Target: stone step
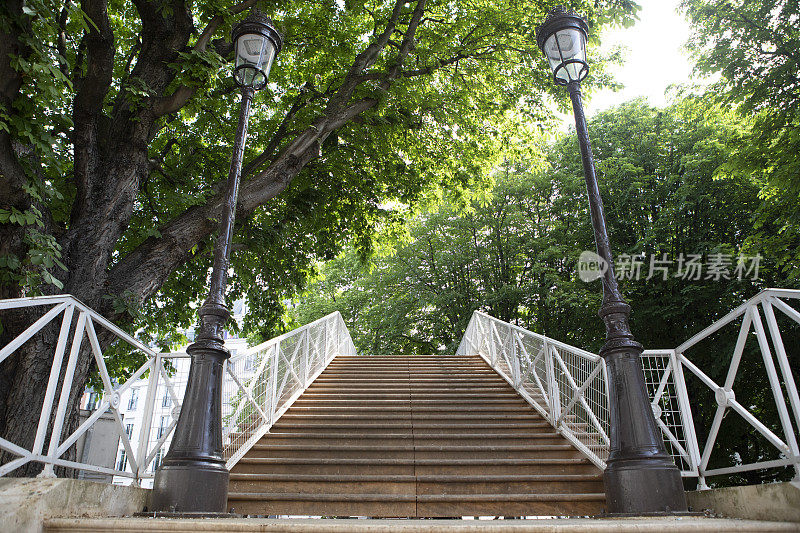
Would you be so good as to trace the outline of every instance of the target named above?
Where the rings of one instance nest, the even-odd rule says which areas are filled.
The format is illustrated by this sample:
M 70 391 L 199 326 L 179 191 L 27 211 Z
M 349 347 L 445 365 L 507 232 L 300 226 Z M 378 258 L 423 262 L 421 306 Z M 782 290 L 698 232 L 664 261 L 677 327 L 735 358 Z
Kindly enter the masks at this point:
M 419 377 L 412 380 L 389 377 L 360 377 L 342 376 L 328 377 L 320 375 L 314 383 L 320 385 L 334 385 L 344 387 L 369 385 L 373 387 L 398 386 L 405 388 L 414 388 L 441 384 L 446 380 L 446 386 L 471 386 L 480 385 L 507 386 L 507 382 L 499 377 L 488 375 L 471 378 L 462 376 L 450 378 L 444 377 Z
M 230 492 L 258 492 L 305 493 L 314 494 L 332 492 L 356 494 L 367 493 L 402 494 L 416 492 L 420 494 L 478 494 L 527 493 L 544 494 L 549 492 L 564 493 L 594 493 L 603 491 L 602 476 L 598 474 L 570 475 L 414 475 L 354 475 L 288 474 L 231 474 Z
M 362 432 L 356 433 L 293 432 L 289 433 L 270 433 L 260 440 L 259 444 L 275 443 L 290 445 L 312 444 L 333 446 L 367 444 L 398 445 L 407 442 L 414 442 L 418 444 L 439 445 L 450 445 L 476 443 L 489 443 L 493 445 L 511 445 L 528 442 L 540 444 L 562 444 L 568 442 L 556 432 L 522 433 L 487 433 L 483 434 L 469 433 L 438 433 L 422 434 L 409 432 L 403 433 L 382 433 L 366 434 Z
M 361 383 L 338 386 L 334 384 L 315 383 L 305 390 L 309 393 L 339 391 L 343 393 L 358 392 L 374 392 L 379 391 L 395 393 L 400 392 L 411 394 L 420 394 L 432 392 L 449 393 L 467 392 L 482 393 L 480 394 L 496 391 L 508 392 L 509 390 L 514 391 L 505 382 L 499 383 L 481 383 L 457 385 L 451 385 L 446 382 L 439 384 L 389 384 Z
M 370 368 L 358 369 L 337 369 L 328 367 L 319 377 L 348 376 L 370 378 L 374 377 L 385 378 L 413 379 L 424 377 L 450 377 L 467 376 L 471 377 L 490 376 L 494 377 L 497 375 L 491 368 L 481 369 L 448 369 L 444 368 L 436 369 L 415 369 L 411 370 L 403 369 L 374 369 Z
M 515 474 L 596 474 L 599 470 L 585 458 L 490 459 L 440 459 L 387 458 L 258 458 L 245 455 L 232 469 L 231 473 L 249 473 L 268 474 L 272 473 L 295 474 L 329 474 L 360 475 L 369 474 L 392 475 L 482 475 L 488 472 L 494 475 Z
M 377 409 L 383 407 L 413 408 L 417 410 L 421 407 L 440 407 L 444 409 L 452 409 L 454 405 L 460 408 L 473 407 L 480 409 L 487 406 L 527 406 L 526 402 L 520 397 L 514 398 L 460 397 L 431 399 L 426 397 L 400 398 L 377 398 L 369 399 L 344 397 L 346 398 L 320 399 L 312 396 L 305 399 L 305 395 L 294 402 L 293 407 L 331 408 L 338 407 L 364 407 Z
M 417 489 L 416 476 L 412 475 L 331 475 L 309 474 L 241 474 L 237 473 L 230 476 L 229 493 L 293 493 L 316 494 L 334 493 L 355 494 L 415 494 Z
M 390 405 L 308 405 L 292 406 L 292 415 L 311 414 L 340 415 L 344 416 L 370 414 L 378 415 L 396 413 L 411 413 L 412 409 L 408 402 Z M 433 405 L 414 405 L 413 410 L 414 414 L 453 413 L 463 414 L 468 413 L 517 413 L 523 415 L 528 415 L 530 409 L 524 402 L 516 403 L 512 405 L 501 404 L 497 405 L 485 405 L 479 404 L 471 405 L 449 404 L 437 402 Z
M 599 514 L 606 499 L 604 493 L 576 494 L 474 494 L 440 495 L 390 494 L 315 494 L 293 493 L 230 493 L 228 502 L 238 513 L 257 514 L 309 514 L 314 510 L 324 515 L 339 516 L 372 516 L 366 513 L 379 509 L 381 516 L 420 516 L 441 517 L 460 516 L 477 511 L 481 515 L 509 515 L 514 516 L 552 513 L 557 509 L 569 509 L 571 514 L 582 515 Z
M 367 361 L 390 360 L 390 361 L 407 360 L 413 361 L 434 360 L 468 360 L 473 361 L 481 358 L 471 355 L 432 355 L 434 354 L 420 355 L 390 354 L 392 355 L 337 355 L 333 361 L 346 361 L 350 360 Z
M 457 434 L 468 431 L 478 435 L 491 434 L 499 432 L 516 433 L 527 435 L 533 431 L 553 429 L 549 423 L 543 421 L 517 422 L 510 424 L 504 424 L 470 421 L 456 421 L 450 420 L 445 423 L 440 421 L 434 422 L 428 421 L 424 422 L 407 420 L 395 421 L 349 422 L 334 422 L 324 419 L 309 423 L 309 421 L 296 421 L 292 422 L 281 419 L 271 430 L 278 432 L 302 432 L 310 434 L 321 433 L 349 433 L 358 432 L 365 435 L 404 431 L 409 433 L 421 431 L 448 434 Z
M 477 516 L 519 516 L 542 515 L 580 516 L 597 515 L 603 511 L 605 503 L 605 494 L 601 492 L 582 494 L 560 494 L 556 493 L 540 494 L 523 493 L 519 494 L 457 494 L 417 495 L 417 516 L 442 517 Z
M 389 400 L 394 399 L 407 401 L 412 400 L 437 400 L 441 401 L 464 400 L 488 401 L 493 400 L 518 400 L 525 401 L 515 392 L 506 392 L 501 389 L 496 392 L 434 392 L 430 391 L 416 392 L 405 391 L 401 392 L 364 392 L 360 391 L 342 392 L 323 391 L 325 392 L 308 391 L 297 401 L 352 400 Z
M 493 459 L 498 458 L 514 459 L 528 458 L 581 457 L 580 453 L 570 444 L 526 444 L 528 443 L 508 445 L 489 443 L 482 445 L 470 445 L 418 444 L 411 442 L 388 444 L 340 445 L 341 446 L 310 444 L 281 444 L 268 442 L 255 444 L 248 453 L 247 457 L 260 458 L 386 458 L 448 459 L 464 457 Z
M 234 508 L 236 513 L 258 515 L 312 515 L 335 516 L 374 516 L 403 517 L 416 516 L 416 495 L 412 492 L 405 494 L 342 494 L 334 493 L 318 494 L 296 493 L 229 493 L 228 506 Z
M 334 360 L 326 367 L 326 371 L 333 369 L 383 369 L 401 371 L 415 371 L 429 369 L 456 369 L 460 368 L 474 370 L 485 370 L 492 368 L 483 361 L 458 361 L 454 362 L 400 363 L 385 362 L 377 363 L 351 362 L 341 362 Z
M 318 533 L 499 533 L 507 531 L 515 533 L 638 533 L 647 532 L 670 533 L 730 533 L 737 532 L 760 533 L 797 533 L 797 523 L 681 516 L 676 517 L 604 518 L 553 518 L 539 517 L 527 520 L 484 520 L 420 519 L 403 520 L 381 519 L 365 520 L 361 519 L 221 518 L 188 519 L 123 517 L 115 518 L 49 518 L 44 523 L 44 531 L 48 533 L 105 532 L 143 533 L 150 532 L 200 533 L 226 531 L 248 533 L 312 531 Z M 509 516 L 527 516 L 526 512 Z
M 411 363 L 382 362 L 378 363 L 338 362 L 334 360 L 326 368 L 326 370 L 339 369 L 372 369 L 385 370 L 412 371 L 432 369 L 452 369 L 481 370 L 490 369 L 491 367 L 483 361 L 439 362 Z
M 376 422 L 399 421 L 410 421 L 446 423 L 448 422 L 459 423 L 466 421 L 501 421 L 505 422 L 516 421 L 545 421 L 538 413 L 532 410 L 520 410 L 502 411 L 494 409 L 481 411 L 474 411 L 468 410 L 455 413 L 448 411 L 415 410 L 411 411 L 382 410 L 366 413 L 362 411 L 356 412 L 349 412 L 343 409 L 313 411 L 315 410 L 307 409 L 302 411 L 287 413 L 276 422 L 276 426 L 286 422 L 294 422 L 301 421 L 327 423 L 332 422 L 343 422 L 341 423 L 372 421 Z

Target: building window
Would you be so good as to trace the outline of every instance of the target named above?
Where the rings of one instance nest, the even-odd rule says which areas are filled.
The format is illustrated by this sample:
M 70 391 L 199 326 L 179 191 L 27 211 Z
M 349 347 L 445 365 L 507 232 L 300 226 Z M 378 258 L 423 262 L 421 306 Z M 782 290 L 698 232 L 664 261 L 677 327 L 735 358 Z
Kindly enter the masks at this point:
M 131 391 L 131 395 L 128 404 L 128 410 L 134 410 L 137 408 L 138 400 L 138 389 L 132 389 Z
M 254 356 L 250 355 L 250 356 L 246 357 L 244 363 L 244 372 L 248 372 L 253 371 L 255 364 L 255 360 Z
M 154 472 L 159 468 L 164 454 L 164 450 L 163 447 L 159 449 L 154 458 L 152 464 L 152 471 Z
M 172 399 L 169 393 L 169 391 L 165 391 L 162 401 L 162 407 L 166 408 L 170 407 L 172 403 Z
M 130 439 L 132 438 L 134 428 L 134 424 L 126 424 L 125 429 L 125 433 L 129 440 Z
M 123 448 L 120 452 L 119 458 L 117 464 L 117 470 L 122 471 L 126 470 L 127 464 L 127 459 L 126 452 Z
M 157 431 L 157 439 L 161 439 L 161 438 L 166 431 L 168 427 L 169 423 L 169 417 L 167 416 L 161 416 L 160 423 L 160 424 Z
M 94 392 L 89 393 L 87 400 L 86 410 L 92 411 L 96 409 L 99 401 L 99 395 Z

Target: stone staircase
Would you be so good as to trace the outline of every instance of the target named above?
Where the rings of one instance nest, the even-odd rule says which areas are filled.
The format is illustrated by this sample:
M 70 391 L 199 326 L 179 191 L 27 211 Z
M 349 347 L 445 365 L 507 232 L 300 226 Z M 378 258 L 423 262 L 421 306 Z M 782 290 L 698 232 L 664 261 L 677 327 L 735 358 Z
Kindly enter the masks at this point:
M 380 517 L 526 516 L 535 515 L 581 516 L 601 514 L 605 501 L 601 471 L 564 439 L 495 372 L 478 356 L 338 356 L 270 430 L 231 470 L 228 506 L 238 514 L 257 515 L 363 516 Z

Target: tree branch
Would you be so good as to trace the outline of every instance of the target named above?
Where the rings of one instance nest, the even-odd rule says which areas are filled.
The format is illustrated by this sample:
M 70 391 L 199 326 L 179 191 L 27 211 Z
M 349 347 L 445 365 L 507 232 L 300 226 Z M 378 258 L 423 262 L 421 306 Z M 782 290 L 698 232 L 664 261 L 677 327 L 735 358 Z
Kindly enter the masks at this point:
M 291 107 L 282 120 L 264 151 L 243 167 L 241 175 L 245 177 L 249 175 L 258 168 L 268 161 L 285 136 L 288 128 L 289 123 L 293 120 L 297 112 L 305 106 L 310 100 L 308 96 L 309 88 L 312 85 L 307 81 L 301 88 L 300 92 L 293 103 Z
M 22 86 L 22 75 L 11 66 L 13 56 L 27 58 L 31 53 L 31 49 L 22 42 L 21 36 L 30 30 L 30 18 L 23 15 L 22 9 L 24 1 L 20 0 L 10 0 L 2 9 L 8 20 L 2 27 L 4 31 L 0 31 L 0 109 L 9 114 L 13 103 L 19 96 L 19 92 Z M 25 208 L 30 201 L 24 189 L 27 179 L 14 150 L 11 136 L 0 128 L 0 204 L 7 206 L 16 206 Z M 0 243 L 0 249 L 6 248 Z
M 58 56 L 59 69 L 65 77 L 69 77 L 69 67 L 66 58 L 66 25 L 69 13 L 68 8 L 71 3 L 71 0 L 66 0 L 57 20 L 58 33 L 56 37 L 56 44 Z
M 399 21 L 403 5 L 405 4 L 404 0 L 396 0 L 392 13 L 382 33 L 365 50 L 358 54 L 345 77 L 342 84 L 328 103 L 326 113 L 332 112 L 344 105 L 350 99 L 355 88 L 363 82 L 362 73 L 376 62 L 380 54 L 385 48 Z
M 184 107 L 196 92 L 196 88 L 192 88 L 182 85 L 176 89 L 172 95 L 159 98 L 153 106 L 152 109 L 153 114 L 157 117 L 173 113 Z M 213 35 L 217 30 L 223 21 L 222 16 L 218 15 L 212 18 L 203 30 L 195 44 L 192 48 L 195 51 L 205 51 L 210 43 Z M 255 4 L 257 0 L 247 0 L 236 5 L 230 9 L 230 14 L 238 14 L 249 8 Z

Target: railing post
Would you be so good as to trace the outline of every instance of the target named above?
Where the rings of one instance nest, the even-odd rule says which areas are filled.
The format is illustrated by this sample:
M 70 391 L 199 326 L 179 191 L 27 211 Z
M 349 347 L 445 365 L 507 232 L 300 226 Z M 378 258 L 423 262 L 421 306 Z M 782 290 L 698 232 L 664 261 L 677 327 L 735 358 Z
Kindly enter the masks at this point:
M 477 337 L 476 333 L 477 327 L 477 321 L 479 320 L 479 316 L 474 312 L 473 315 L 467 327 L 464 338 L 463 351 L 462 355 L 467 354 L 467 346 L 471 345 L 476 353 L 480 351 L 477 347 Z
M 700 452 L 690 403 L 687 389 L 680 355 L 675 350 L 671 350 L 669 356 L 672 367 L 673 375 L 684 434 L 686 436 L 688 452 L 690 459 L 690 468 L 699 474 L 700 458 Z
M 549 402 L 549 413 L 551 418 L 550 422 L 555 426 L 560 417 L 560 400 L 558 386 L 555 376 L 555 372 L 550 343 L 545 340 L 543 343 L 543 350 L 546 374 Z
M 497 348 L 495 338 L 495 327 L 493 321 L 489 321 L 488 328 L 489 329 L 488 336 L 488 343 L 490 359 L 492 366 L 497 367 Z
M 277 409 L 277 403 L 278 399 L 276 398 L 277 392 L 278 370 L 279 358 L 280 342 L 277 342 L 273 347 L 273 351 L 271 364 L 270 387 L 271 392 L 270 399 L 269 415 L 270 419 L 269 422 L 271 426 L 275 421 L 275 413 Z
M 795 419 L 796 426 L 800 432 L 800 398 L 780 332 L 771 303 L 773 298 L 769 298 L 762 304 L 775 351 L 778 362 Z M 794 466 L 795 470 L 795 481 L 800 481 L 800 463 L 795 462 Z M 793 450 L 795 457 L 800 457 L 800 452 Z
M 303 382 L 302 384 L 304 388 L 308 386 L 309 370 L 310 351 L 309 336 L 309 328 L 306 329 L 301 340 L 304 344 L 304 348 L 302 350 L 301 362 L 302 366 L 302 370 Z
M 59 377 L 73 316 L 75 307 L 74 304 L 68 306 L 65 310 L 55 352 L 38 426 L 33 448 L 32 450 L 35 455 L 41 454 L 44 446 L 44 442 L 52 408 Z
M 751 310 L 755 330 L 776 405 L 780 421 L 784 434 L 789 453 L 794 456 L 795 479 L 800 479 L 800 465 L 796 462 L 798 457 L 800 457 L 800 451 L 788 410 L 786 404 L 779 377 L 776 371 L 769 346 L 757 306 L 754 305 Z
M 159 352 L 152 360 L 152 364 L 149 375 L 141 428 L 139 438 L 136 461 L 138 465 L 137 478 L 137 484 L 145 473 L 147 465 L 146 460 L 148 453 L 155 399 L 158 388 L 158 383 L 162 361 L 162 356 Z
M 337 315 L 333 320 L 334 324 L 333 325 L 336 332 L 336 337 L 337 341 L 334 356 L 342 354 L 342 348 L 343 344 L 341 323 L 341 315 Z M 323 362 L 327 361 L 327 357 Z
M 510 343 L 510 347 L 505 349 L 510 349 L 509 355 L 512 368 L 512 373 L 514 385 L 517 389 L 521 388 L 522 384 L 521 368 L 517 350 L 516 335 L 510 323 L 508 329 L 508 337 L 507 344 Z
M 326 323 L 323 323 L 323 333 L 324 339 L 322 345 L 322 356 L 324 360 L 327 360 L 328 355 L 329 351 L 329 346 L 330 336 L 328 332 L 328 328 Z
M 74 334 L 70 353 L 62 384 L 61 392 L 48 448 L 47 458 L 52 461 L 56 458 L 56 452 L 60 442 L 68 402 L 78 356 L 82 342 L 87 316 L 86 311 L 81 311 L 79 316 Z M 55 477 L 53 463 L 47 463 L 38 477 Z

